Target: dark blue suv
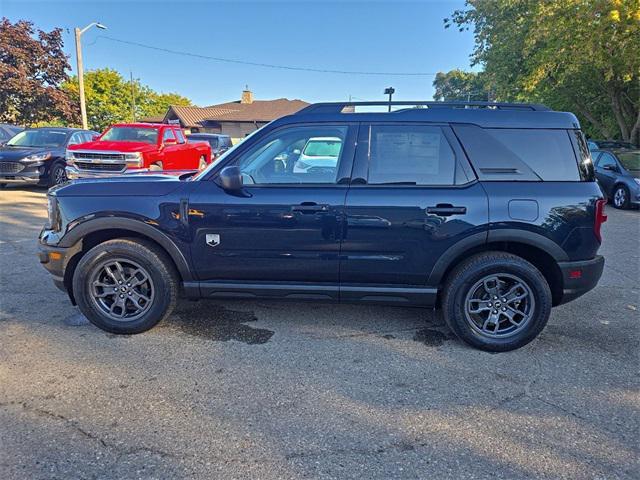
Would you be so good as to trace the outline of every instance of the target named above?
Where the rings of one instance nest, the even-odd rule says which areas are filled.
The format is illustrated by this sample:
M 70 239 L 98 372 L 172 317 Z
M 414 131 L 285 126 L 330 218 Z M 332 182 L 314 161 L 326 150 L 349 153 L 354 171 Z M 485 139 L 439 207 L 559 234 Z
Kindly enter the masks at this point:
M 442 308 L 449 327 L 462 339 L 475 347 L 495 351 L 513 350 L 531 341 L 545 326 L 553 306 L 572 300 L 594 288 L 603 271 L 604 259 L 597 255 L 605 201 L 596 182 L 589 152 L 575 115 L 529 104 L 394 102 L 394 112 L 362 112 L 382 105 L 378 102 L 316 104 L 262 127 L 195 176 L 148 175 L 74 181 L 49 190 L 49 221 L 40 236 L 40 259 L 57 284 L 95 325 L 109 332 L 127 334 L 143 332 L 169 316 L 179 296 L 195 298 L 260 298 L 374 303 Z

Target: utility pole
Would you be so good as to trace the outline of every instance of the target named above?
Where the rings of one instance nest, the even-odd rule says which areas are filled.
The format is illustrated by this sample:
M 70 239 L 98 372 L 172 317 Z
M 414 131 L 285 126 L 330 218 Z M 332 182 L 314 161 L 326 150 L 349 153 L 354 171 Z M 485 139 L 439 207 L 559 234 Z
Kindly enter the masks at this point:
M 132 122 L 135 123 L 136 121 L 136 105 L 135 90 L 135 86 L 133 78 L 132 71 L 130 71 L 131 94 L 132 98 Z
M 82 122 L 82 128 L 86 130 L 88 127 L 85 97 L 83 74 L 83 64 L 81 42 L 81 35 L 94 26 L 101 29 L 105 29 L 108 28 L 98 22 L 94 22 L 81 29 L 77 27 L 74 30 L 75 35 L 76 53 L 79 89 L 80 103 Z

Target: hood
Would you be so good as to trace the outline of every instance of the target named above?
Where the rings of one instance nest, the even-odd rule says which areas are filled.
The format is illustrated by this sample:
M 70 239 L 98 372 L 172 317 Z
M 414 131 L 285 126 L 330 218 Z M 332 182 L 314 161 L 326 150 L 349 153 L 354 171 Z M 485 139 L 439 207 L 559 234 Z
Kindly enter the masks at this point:
M 129 175 L 125 174 L 112 177 L 76 179 L 50 189 L 48 193 L 60 196 L 98 196 L 102 197 L 125 196 L 164 196 L 181 187 L 185 182 L 180 180 L 178 176 L 161 174 L 149 175 Z
M 94 141 L 75 145 L 69 147 L 69 150 L 85 150 L 108 151 L 133 152 L 139 152 L 152 151 L 157 149 L 157 145 L 143 142 L 130 142 L 126 141 L 122 142 L 114 141 Z
M 59 153 L 59 149 L 55 148 L 31 147 L 13 147 L 5 146 L 0 148 L 0 161 L 19 161 L 26 157 L 30 155 L 50 152 L 53 156 L 57 156 Z

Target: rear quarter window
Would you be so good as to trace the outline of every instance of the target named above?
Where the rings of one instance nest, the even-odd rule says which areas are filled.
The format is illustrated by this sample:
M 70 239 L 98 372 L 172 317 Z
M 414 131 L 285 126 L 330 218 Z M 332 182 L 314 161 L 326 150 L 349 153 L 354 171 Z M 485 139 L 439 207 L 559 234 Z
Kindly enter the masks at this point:
M 487 129 L 471 125 L 455 125 L 454 130 L 481 180 L 526 181 L 580 181 L 581 177 L 569 133 L 565 130 L 539 129 Z

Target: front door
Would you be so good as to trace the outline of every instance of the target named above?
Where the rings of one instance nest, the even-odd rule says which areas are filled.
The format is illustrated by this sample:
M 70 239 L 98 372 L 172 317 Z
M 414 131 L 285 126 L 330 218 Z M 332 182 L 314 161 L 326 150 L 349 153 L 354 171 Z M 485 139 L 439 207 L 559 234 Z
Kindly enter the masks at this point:
M 455 137 L 446 125 L 410 124 L 361 124 L 351 186 L 346 199 L 346 229 L 342 245 L 340 273 L 341 299 L 406 303 L 429 304 L 435 300 L 435 285 L 429 285 L 427 280 L 435 264 L 445 251 L 459 240 L 477 234 L 482 241 L 488 219 L 487 197 L 481 185 L 477 182 Z
M 192 241 L 192 257 L 199 279 L 209 283 L 213 293 L 237 289 L 239 293 L 252 288 L 279 296 L 296 296 L 290 291 L 300 291 L 301 296 L 316 295 L 337 298 L 340 241 L 344 224 L 344 206 L 354 151 L 356 126 L 345 125 L 293 126 L 280 128 L 238 150 L 234 156 L 225 161 L 224 166 L 238 165 L 243 175 L 244 189 L 243 195 L 234 195 L 223 190 L 213 181 L 201 181 L 189 199 L 189 222 Z M 305 150 L 308 143 L 315 143 L 314 148 Z
M 613 192 L 612 191 L 617 178 L 619 175 L 619 169 L 618 164 L 613 155 L 607 152 L 602 152 L 597 160 L 595 169 L 596 177 L 606 195 L 610 196 Z

